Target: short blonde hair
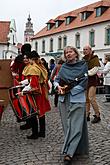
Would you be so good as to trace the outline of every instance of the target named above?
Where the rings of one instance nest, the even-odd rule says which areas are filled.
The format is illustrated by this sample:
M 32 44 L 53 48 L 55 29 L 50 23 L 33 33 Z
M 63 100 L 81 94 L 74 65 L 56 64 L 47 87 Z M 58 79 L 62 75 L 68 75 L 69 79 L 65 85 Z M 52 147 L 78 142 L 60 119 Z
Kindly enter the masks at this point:
M 65 53 L 66 55 L 66 50 L 69 49 L 73 50 L 77 55 L 77 59 L 80 59 L 80 55 L 81 56 L 78 50 L 76 50 L 78 49 L 72 46 L 66 46 L 64 49 L 64 54 L 65 60 L 66 58 Z

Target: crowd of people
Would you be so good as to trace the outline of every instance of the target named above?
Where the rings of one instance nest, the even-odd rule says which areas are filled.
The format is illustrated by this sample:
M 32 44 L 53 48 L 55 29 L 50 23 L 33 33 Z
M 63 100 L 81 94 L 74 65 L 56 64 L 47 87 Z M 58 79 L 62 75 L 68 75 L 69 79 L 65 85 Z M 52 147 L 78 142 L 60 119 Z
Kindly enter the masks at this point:
M 104 67 L 100 70 L 99 69 L 101 65 L 98 56 L 94 54 L 91 47 L 88 45 L 84 46 L 83 51 L 83 58 L 76 48 L 72 46 L 68 46 L 64 48 L 64 57 L 59 59 L 56 64 L 54 59 L 51 59 L 49 67 L 48 64 L 44 58 L 40 58 L 39 54 L 35 50 L 31 51 L 31 48 L 28 44 L 28 50 L 26 51 L 24 50 L 25 46 L 24 44 L 21 50 L 21 54 L 16 57 L 10 67 L 12 72 L 14 82 L 14 86 L 21 85 L 24 87 L 18 94 L 21 98 L 25 93 L 33 97 L 34 97 L 34 101 L 37 106 L 38 114 L 36 115 L 30 116 L 25 120 L 25 124 L 20 126 L 21 130 L 32 128 L 32 134 L 27 136 L 28 139 L 36 139 L 40 137 L 45 137 L 45 133 L 46 129 L 45 125 L 46 123 L 45 118 L 45 114 L 51 110 L 51 106 L 49 100 L 48 93 L 49 95 L 49 86 L 48 81 L 52 82 L 52 89 L 54 97 L 54 103 L 55 107 L 58 107 L 61 118 L 64 135 L 64 143 L 62 149 L 62 153 L 64 156 L 64 165 L 71 165 L 73 156 L 77 154 L 84 154 L 88 155 L 89 151 L 88 132 L 87 125 L 87 121 L 91 121 L 91 104 L 94 111 L 94 117 L 91 123 L 94 124 L 100 122 L 101 120 L 100 108 L 99 107 L 96 98 L 96 89 L 98 81 L 98 74 L 103 77 L 104 81 L 106 101 L 110 101 L 110 57 L 107 56 L 105 59 L 105 63 Z

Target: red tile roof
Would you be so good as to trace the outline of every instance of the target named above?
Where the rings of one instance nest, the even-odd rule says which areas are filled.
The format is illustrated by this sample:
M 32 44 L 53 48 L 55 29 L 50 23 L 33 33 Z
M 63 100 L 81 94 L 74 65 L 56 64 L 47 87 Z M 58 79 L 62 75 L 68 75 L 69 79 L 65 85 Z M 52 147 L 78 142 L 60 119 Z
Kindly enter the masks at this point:
M 103 1 L 99 1 L 96 6 L 96 7 L 105 6 L 110 6 L 110 0 L 101 0 Z
M 51 19 L 46 23 L 53 23 L 54 25 L 55 21 L 52 19 Z
M 94 12 L 94 8 L 93 8 L 89 6 L 84 6 L 86 7 L 82 7 L 84 8 L 80 11 L 82 12 L 89 11 L 87 12 L 91 11 L 89 12 Z
M 7 37 L 9 33 L 10 26 L 10 22 L 8 21 L 0 21 L 0 43 L 4 43 L 4 44 L 8 42 L 8 38 Z
M 55 17 L 55 21 L 60 20 L 65 20 L 64 16 L 63 18 L 62 16 L 63 15 L 59 16 L 56 18 Z
M 47 30 L 47 26 L 45 27 L 35 35 L 34 36 L 32 39 L 36 39 L 44 36 L 47 36 L 61 32 L 74 29 L 90 25 L 95 24 L 106 21 L 110 21 L 110 0 L 101 0 L 103 1 L 99 1 L 89 5 L 83 7 L 72 11 L 64 14 L 60 15 L 53 20 L 58 20 L 60 17 L 60 20 L 65 20 L 65 17 L 70 16 L 77 16 L 70 24 L 66 25 L 65 22 L 65 21 L 57 28 L 56 29 L 54 25 L 50 30 Z M 108 6 L 108 8 L 100 17 L 96 17 L 96 15 L 95 8 L 99 6 Z M 81 13 L 85 11 L 93 11 L 91 15 L 85 20 L 82 21 L 81 18 Z

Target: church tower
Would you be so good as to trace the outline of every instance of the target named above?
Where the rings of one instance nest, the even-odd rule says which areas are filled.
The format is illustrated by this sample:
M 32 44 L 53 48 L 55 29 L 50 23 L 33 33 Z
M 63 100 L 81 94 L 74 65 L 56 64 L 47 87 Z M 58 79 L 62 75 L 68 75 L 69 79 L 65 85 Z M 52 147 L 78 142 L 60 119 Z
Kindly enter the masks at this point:
M 30 13 L 27 19 L 29 21 L 27 21 L 24 33 L 24 43 L 29 43 L 32 36 L 33 38 L 34 35 L 33 26 L 33 22 L 32 24 L 31 21 Z

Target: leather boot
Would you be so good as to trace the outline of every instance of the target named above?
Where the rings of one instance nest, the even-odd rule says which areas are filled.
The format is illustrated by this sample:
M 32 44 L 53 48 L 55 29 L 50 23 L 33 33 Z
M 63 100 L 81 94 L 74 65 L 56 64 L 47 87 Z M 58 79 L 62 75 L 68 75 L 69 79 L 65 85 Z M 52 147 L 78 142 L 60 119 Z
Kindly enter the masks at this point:
M 34 116 L 29 119 L 31 124 L 32 130 L 32 134 L 29 136 L 26 137 L 29 139 L 37 139 L 38 137 L 38 121 L 36 116 Z
M 93 115 L 94 117 L 94 118 L 91 122 L 92 124 L 100 122 L 101 119 L 100 116 Z
M 39 132 L 39 137 L 41 137 L 45 138 L 45 115 L 39 118 L 40 131 Z

